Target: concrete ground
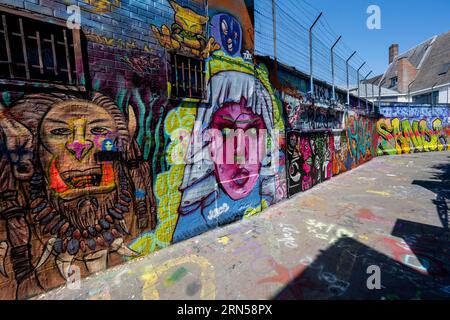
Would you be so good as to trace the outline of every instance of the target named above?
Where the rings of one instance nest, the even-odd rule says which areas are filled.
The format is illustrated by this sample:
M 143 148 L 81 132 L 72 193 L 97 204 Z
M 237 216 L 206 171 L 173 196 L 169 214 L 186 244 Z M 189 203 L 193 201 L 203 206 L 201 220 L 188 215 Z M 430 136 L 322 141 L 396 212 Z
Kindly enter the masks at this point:
M 448 228 L 450 193 L 450 152 L 427 153 L 377 158 L 364 165 L 272 207 L 257 216 L 211 231 L 148 256 L 114 268 L 82 280 L 80 289 L 63 287 L 45 294 L 37 299 L 441 299 L 450 298 L 450 233 Z M 370 290 L 366 284 L 376 285 L 379 269 L 381 288 Z

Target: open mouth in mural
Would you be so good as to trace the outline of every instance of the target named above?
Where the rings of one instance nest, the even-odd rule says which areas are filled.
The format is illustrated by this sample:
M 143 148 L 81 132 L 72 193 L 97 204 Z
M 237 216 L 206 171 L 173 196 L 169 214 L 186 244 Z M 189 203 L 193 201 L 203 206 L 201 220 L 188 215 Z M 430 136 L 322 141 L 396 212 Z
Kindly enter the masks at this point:
M 79 171 L 75 170 L 66 172 L 61 175 L 66 184 L 70 186 L 75 189 L 82 189 L 90 187 L 98 187 L 101 185 L 102 177 L 102 171 L 99 167 L 94 169 L 83 171 Z
M 53 161 L 50 170 L 50 177 L 49 175 L 51 189 L 57 193 L 59 197 L 66 200 L 70 200 L 89 194 L 98 194 L 111 192 L 116 187 L 114 170 L 112 164 L 102 164 L 101 167 L 97 167 L 84 170 L 71 170 L 60 173 L 56 166 L 56 161 Z
M 228 44 L 227 48 L 228 46 L 228 51 L 232 52 L 234 48 L 233 45 L 233 43 L 229 41 Z
M 248 182 L 249 178 L 249 171 L 244 168 L 240 168 L 242 169 L 237 170 L 232 177 L 233 180 L 237 185 L 242 186 L 246 184 Z

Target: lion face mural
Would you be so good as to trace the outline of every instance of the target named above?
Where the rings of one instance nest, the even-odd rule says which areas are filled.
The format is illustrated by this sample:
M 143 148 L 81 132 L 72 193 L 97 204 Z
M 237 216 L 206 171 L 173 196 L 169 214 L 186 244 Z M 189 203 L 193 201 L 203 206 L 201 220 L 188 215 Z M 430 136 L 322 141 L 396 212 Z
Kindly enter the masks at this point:
M 13 199 L 17 208 L 35 224 L 29 226 L 25 219 L 19 224 L 10 223 L 8 234 L 19 233 L 18 229 L 30 231 L 30 226 L 41 246 L 30 248 L 30 243 L 25 244 L 28 248 L 21 259 L 28 259 L 26 274 L 32 274 L 42 266 L 53 256 L 60 274 L 65 278 L 69 276 L 71 265 L 77 261 L 84 264 L 88 272 L 95 272 L 106 268 L 109 254 L 113 252 L 123 256 L 137 255 L 124 244 L 139 233 L 156 227 L 156 218 L 149 165 L 141 159 L 139 149 L 133 137 L 136 129 L 136 122 L 132 108 L 128 110 L 128 120 L 111 99 L 97 93 L 90 101 L 67 95 L 41 94 L 27 96 L 16 103 L 9 111 L 9 122 L 19 124 L 28 129 L 28 137 L 22 141 L 33 155 L 33 165 L 23 166 L 19 175 L 9 177 L 19 183 L 17 199 Z M 1 121 L 3 131 L 11 130 Z M 6 141 L 15 135 L 6 133 Z M 14 239 L 10 238 L 10 246 L 15 247 Z M 19 286 L 22 281 L 16 277 Z M 16 145 L 16 150 L 24 147 Z

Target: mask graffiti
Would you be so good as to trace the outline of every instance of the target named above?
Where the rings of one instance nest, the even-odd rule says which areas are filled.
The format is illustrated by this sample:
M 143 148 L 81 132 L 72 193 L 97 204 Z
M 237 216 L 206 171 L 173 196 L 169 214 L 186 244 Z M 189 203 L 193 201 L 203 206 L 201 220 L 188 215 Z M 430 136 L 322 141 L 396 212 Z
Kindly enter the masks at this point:
M 241 55 L 242 37 L 242 30 L 240 24 L 236 18 L 228 14 L 218 14 L 214 16 L 211 22 L 213 28 L 212 30 L 214 39 L 220 39 L 220 43 L 222 51 L 228 55 L 233 57 Z

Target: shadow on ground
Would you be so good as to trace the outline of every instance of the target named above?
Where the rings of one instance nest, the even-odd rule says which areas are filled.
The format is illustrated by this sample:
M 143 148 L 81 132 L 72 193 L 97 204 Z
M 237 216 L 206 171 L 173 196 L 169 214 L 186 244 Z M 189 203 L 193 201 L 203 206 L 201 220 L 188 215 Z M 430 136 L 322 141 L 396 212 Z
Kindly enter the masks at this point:
M 324 251 L 293 280 L 276 295 L 273 299 L 360 299 L 369 300 L 389 299 L 393 300 L 428 299 L 450 299 L 450 262 L 448 252 L 450 242 L 448 233 L 430 226 L 421 225 L 405 221 L 398 221 L 394 230 L 397 235 L 405 239 L 412 252 L 406 249 L 404 242 L 399 241 L 392 246 L 393 256 L 403 262 L 400 262 L 363 244 L 351 238 L 342 238 L 332 246 Z M 368 273 L 368 266 L 379 266 L 381 273 L 381 290 L 369 290 L 367 286 L 368 279 L 373 273 Z M 410 229 L 426 231 L 419 235 L 410 233 Z M 448 251 L 444 256 L 444 250 Z
M 411 184 L 418 185 L 431 191 L 436 194 L 436 199 L 432 202 L 436 205 L 437 213 L 442 224 L 445 229 L 449 229 L 449 213 L 450 209 L 447 203 L 450 199 L 450 163 L 446 163 L 433 166 L 432 168 L 439 171 L 433 175 L 431 180 L 414 180 Z

